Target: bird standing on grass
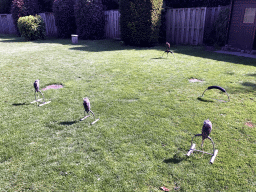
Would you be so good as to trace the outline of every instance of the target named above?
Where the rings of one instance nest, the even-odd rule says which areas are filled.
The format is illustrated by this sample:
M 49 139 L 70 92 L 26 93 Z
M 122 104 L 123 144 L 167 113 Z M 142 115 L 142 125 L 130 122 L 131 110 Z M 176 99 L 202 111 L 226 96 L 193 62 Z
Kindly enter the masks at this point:
M 38 79 L 36 80 L 35 80 L 34 84 L 35 92 L 40 92 L 39 87 L 39 79 Z
M 91 112 L 93 115 L 94 117 L 94 113 L 89 109 L 91 109 L 90 104 L 90 102 L 88 98 L 86 97 L 84 98 L 83 99 L 83 104 L 84 108 L 87 113 Z
M 174 54 L 173 53 L 170 49 L 170 45 L 167 41 L 166 44 L 166 51 L 164 53 L 166 52 L 167 53 L 167 57 L 168 57 L 168 53 L 172 53 L 174 57 Z
M 202 128 L 202 141 L 201 146 L 203 149 L 203 144 L 205 139 L 207 139 L 211 132 L 212 128 L 212 124 L 210 120 L 208 119 L 204 121 L 204 124 Z

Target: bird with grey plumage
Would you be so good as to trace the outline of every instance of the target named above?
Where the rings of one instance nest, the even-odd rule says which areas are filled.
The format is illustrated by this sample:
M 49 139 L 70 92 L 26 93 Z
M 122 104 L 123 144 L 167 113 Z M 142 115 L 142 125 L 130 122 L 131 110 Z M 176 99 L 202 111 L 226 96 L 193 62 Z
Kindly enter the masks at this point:
M 37 106 L 41 106 L 49 103 L 52 101 L 49 101 L 45 102 L 45 99 L 43 93 L 40 91 L 39 86 L 39 79 L 35 80 L 35 81 L 33 85 L 35 89 L 35 96 L 35 100 L 29 103 L 36 103 L 34 102 L 39 103 L 37 102 L 42 103 Z M 42 98 L 38 98 L 38 100 L 36 97 L 38 96 L 39 97 L 39 92 L 42 96 L 43 97 L 43 101 L 42 102 Z
M 88 117 L 90 116 L 89 113 L 90 111 L 93 115 L 95 120 L 95 115 L 94 114 L 91 110 L 91 107 L 89 99 L 86 97 L 84 98 L 83 99 L 83 105 L 85 110 L 84 113 L 84 117 L 81 119 L 79 120 L 82 121 Z M 91 125 L 97 122 L 99 119 L 97 119 L 91 123 Z M 87 116 L 86 117 L 85 112 L 87 112 Z
M 202 149 L 203 147 L 204 140 L 208 138 L 212 130 L 212 124 L 210 120 L 208 118 L 206 121 L 205 119 L 202 129 L 202 141 L 201 145 Z
M 90 102 L 88 98 L 86 97 L 84 98 L 83 99 L 83 105 L 85 110 L 84 114 L 86 111 L 88 115 L 90 111 L 94 116 L 94 114 L 91 110 Z
M 39 92 L 40 91 L 39 88 L 39 79 L 35 80 L 34 84 L 35 92 Z
M 39 89 L 39 79 L 37 79 L 37 81 L 36 79 L 34 83 L 35 93 L 35 100 L 38 100 L 36 99 L 36 95 L 39 91 L 43 97 L 44 100 L 44 97 L 42 93 Z

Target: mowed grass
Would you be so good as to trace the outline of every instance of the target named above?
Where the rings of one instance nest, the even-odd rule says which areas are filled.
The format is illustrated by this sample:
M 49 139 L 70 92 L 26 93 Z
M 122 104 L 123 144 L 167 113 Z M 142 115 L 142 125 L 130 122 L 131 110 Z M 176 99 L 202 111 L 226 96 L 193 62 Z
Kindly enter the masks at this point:
M 138 48 L 124 45 L 119 41 L 110 40 L 88 41 L 79 40 L 79 44 L 73 45 L 70 39 L 65 40 L 51 39 L 43 41 L 26 42 L 22 38 L 0 35 L 0 187 L 0 191 L 159 191 L 163 185 L 173 191 L 256 191 L 256 118 L 255 114 L 256 110 L 256 60 L 254 59 L 219 54 L 205 51 L 203 47 L 181 46 L 172 46 L 175 56 L 161 57 L 165 49 L 164 45 L 150 48 Z M 212 156 L 195 153 L 187 158 L 186 154 L 190 148 L 191 140 L 194 135 L 200 133 L 204 120 L 209 118 L 213 125 L 211 136 L 219 152 L 213 164 L 208 164 Z M 30 104 L 34 99 L 33 81 L 40 78 L 40 89 L 52 84 L 61 84 L 65 87 L 61 89 L 43 91 L 46 100 L 52 99 L 50 104 L 39 107 L 35 104 Z M 83 97 L 89 97 L 92 110 L 100 121 L 91 126 L 92 118 L 80 121 L 84 114 Z M 216 89 L 206 91 L 203 98 L 198 98 L 207 87 L 212 85 L 217 85 L 225 88 L 230 97 L 230 102 L 221 102 L 215 99 L 227 100 L 227 96 Z M 212 152 L 211 142 L 206 140 L 203 149 Z M 189 82 L 192 77 L 203 81 L 194 83 Z M 194 139 L 199 150 L 201 139 Z

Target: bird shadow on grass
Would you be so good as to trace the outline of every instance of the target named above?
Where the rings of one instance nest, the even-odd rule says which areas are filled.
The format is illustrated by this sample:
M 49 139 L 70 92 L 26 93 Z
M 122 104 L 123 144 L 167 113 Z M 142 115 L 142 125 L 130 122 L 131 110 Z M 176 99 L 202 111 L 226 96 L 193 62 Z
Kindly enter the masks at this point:
M 165 159 L 163 162 L 167 164 L 172 163 L 173 164 L 177 164 L 181 162 L 187 158 L 186 156 L 182 157 L 176 157 L 174 156 L 173 158 Z
M 187 158 L 187 156 L 186 156 L 182 153 L 181 152 L 177 152 L 173 157 L 173 158 L 166 159 L 162 162 L 169 164 L 167 163 L 177 164 L 181 162 Z
M 158 57 L 154 58 L 150 58 L 153 59 L 168 59 L 166 58 L 161 57 Z
M 200 101 L 205 102 L 215 102 L 213 100 L 205 99 L 201 97 L 196 98 Z
M 25 103 L 14 103 L 11 105 L 16 106 L 29 105 L 29 104 L 24 102 Z
M 74 124 L 78 122 L 80 122 L 76 120 L 74 121 L 66 121 L 58 123 L 61 125 L 64 125 L 69 126 Z

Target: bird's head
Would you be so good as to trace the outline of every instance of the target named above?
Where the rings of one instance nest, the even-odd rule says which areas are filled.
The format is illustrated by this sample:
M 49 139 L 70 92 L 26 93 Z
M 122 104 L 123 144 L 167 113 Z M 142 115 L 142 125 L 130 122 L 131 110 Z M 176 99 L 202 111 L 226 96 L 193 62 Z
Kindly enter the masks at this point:
M 88 102 L 90 100 L 86 97 L 84 98 L 83 99 L 84 102 Z
M 208 126 L 209 124 L 211 128 L 212 126 L 212 124 L 210 120 L 208 119 L 204 121 L 204 125 L 208 124 Z

